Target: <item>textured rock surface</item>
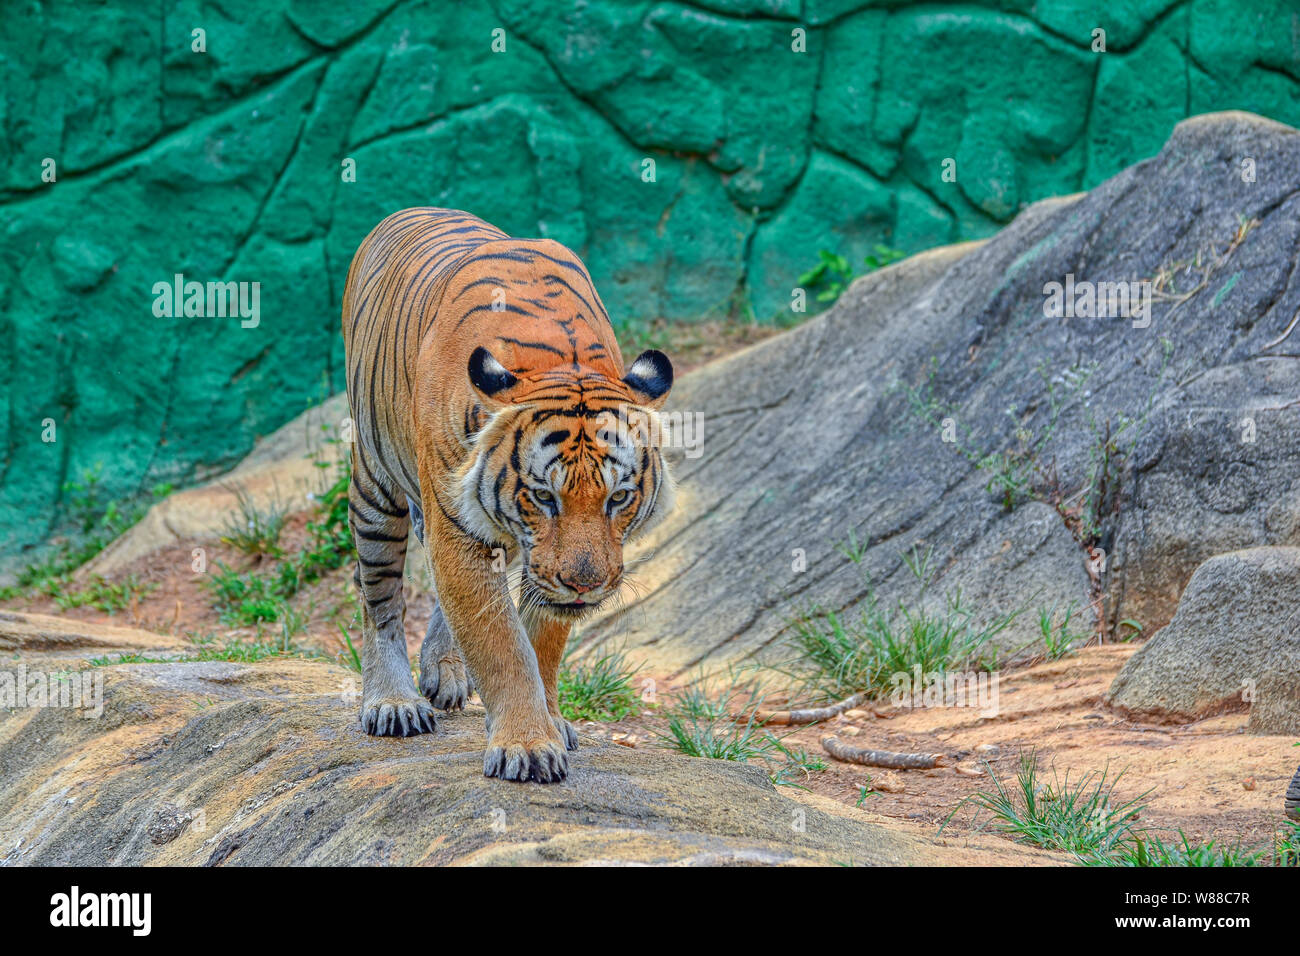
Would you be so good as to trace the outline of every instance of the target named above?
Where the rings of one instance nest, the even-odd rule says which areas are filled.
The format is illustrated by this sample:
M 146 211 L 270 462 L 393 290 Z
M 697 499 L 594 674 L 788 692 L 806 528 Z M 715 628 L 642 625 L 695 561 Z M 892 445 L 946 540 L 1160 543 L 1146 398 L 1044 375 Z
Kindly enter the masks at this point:
M 348 259 L 364 232 L 393 209 L 427 202 L 465 207 L 517 233 L 551 235 L 583 253 L 616 320 L 754 313 L 762 321 L 789 308 L 791 289 L 822 247 L 859 259 L 878 241 L 909 250 L 989 234 L 1031 200 L 1089 187 L 1157 149 L 1179 118 L 1212 109 L 1245 108 L 1298 124 L 1296 14 L 1288 0 L 1134 0 L 1108 5 L 1104 19 L 1074 0 L 988 0 L 956 6 L 903 6 L 859 0 L 711 0 L 698 4 L 596 1 L 575 7 L 527 0 L 322 4 L 241 0 L 214 5 L 166 0 L 159 7 L 109 3 L 90 16 L 24 6 L 0 21 L 0 204 L 5 222 L 0 270 L 0 422 L 0 553 L 12 565 L 56 523 L 62 482 L 103 461 L 106 493 L 119 497 L 166 480 L 194 481 L 237 460 L 261 436 L 339 387 L 338 304 Z M 179 272 L 192 279 L 261 282 L 261 325 L 247 330 L 228 318 L 154 318 L 152 287 Z M 1092 52 L 1094 28 L 1107 30 L 1107 53 Z M 60 429 L 57 443 L 41 441 L 45 418 Z M 356 182 L 340 181 L 345 158 L 356 160 Z M 806 53 L 792 51 L 794 29 L 806 30 Z M 193 53 L 194 29 L 205 30 L 206 52 Z M 45 159 L 56 162 L 57 181 L 41 180 Z M 655 182 L 642 181 L 644 159 L 656 161 Z M 957 181 L 942 179 L 944 160 L 956 161 Z M 491 52 L 499 28 L 506 50 Z
M 103 711 L 97 720 L 65 707 L 0 708 L 0 865 L 577 864 L 1026 864 L 1055 862 L 1051 857 L 992 838 L 976 838 L 948 848 L 929 833 L 814 797 L 792 798 L 774 788 L 760 768 L 684 757 L 650 747 L 633 750 L 583 737 L 566 783 L 549 787 L 503 783 L 482 777 L 482 709 L 444 718 L 438 733 L 404 740 L 366 736 L 356 720 L 356 675 L 330 664 L 291 660 L 252 665 L 208 661 L 103 666 Z M 74 670 L 84 662 L 65 653 L 28 653 L 22 658 L 28 671 Z M 137 647 L 150 647 L 157 636 L 137 631 Z
M 219 539 L 239 512 L 241 496 L 262 514 L 272 510 L 299 510 L 306 505 L 307 496 L 322 492 L 328 475 L 317 465 L 331 462 L 339 453 L 321 438 L 338 434 L 348 414 L 347 395 L 342 393 L 303 413 L 257 443 L 252 452 L 228 473 L 210 482 L 176 492 L 153 505 L 138 522 L 96 556 L 81 572 L 88 575 L 116 573 L 140 557 L 162 548 L 176 546 L 197 546 Z
M 1150 634 L 1168 621 L 1195 566 L 1219 552 L 1257 545 L 1300 545 L 1300 340 L 1282 338 L 1300 307 L 1300 133 L 1246 114 L 1220 114 L 1183 123 L 1157 158 L 1127 170 L 1081 198 L 1038 203 L 985 245 L 933 251 L 856 282 L 832 311 L 803 326 L 687 376 L 673 392 L 670 408 L 704 413 L 702 455 L 677 460 L 682 506 L 646 546 L 655 553 L 641 573 L 645 593 L 623 614 L 586 627 L 586 646 L 621 642 L 679 673 L 753 656 L 788 658 L 789 620 L 808 601 L 849 609 L 866 594 L 862 578 L 834 545 L 855 535 L 880 594 L 915 599 L 918 591 L 900 555 L 930 547 L 939 577 L 931 596 L 963 586 L 967 602 L 985 616 L 1029 606 L 1000 642 L 1009 649 L 1032 643 L 1039 633 L 1035 609 L 1088 604 L 1090 587 L 1083 549 L 1051 506 L 1041 501 L 1006 510 L 958 444 L 984 455 L 1019 447 L 1018 431 L 1049 434 L 1052 381 L 1060 408 L 1054 431 L 1035 456 L 1070 503 L 1089 483 L 1105 422 L 1135 421 L 1119 439 L 1112 483 L 1120 488 L 1118 513 L 1104 509 L 1097 542 L 1108 558 L 1099 582 L 1107 625 L 1135 617 Z M 1047 318 L 1043 286 L 1072 272 L 1079 281 L 1140 280 L 1199 257 L 1210 271 L 1178 272 L 1179 299 L 1156 300 L 1146 329 L 1125 318 Z M 951 420 L 958 443 L 946 443 L 940 423 L 917 412 L 914 395 Z M 1236 174 L 1242 156 L 1253 156 L 1268 174 L 1249 184 Z M 1219 262 L 1244 220 L 1257 220 L 1232 254 Z
M 75 621 L 47 615 L 0 611 L 0 651 L 12 655 L 76 652 L 86 650 L 96 650 L 105 652 L 176 651 L 187 645 L 181 639 L 132 628 Z
M 1215 712 L 1250 710 L 1249 728 L 1258 733 L 1300 734 L 1300 547 L 1264 547 L 1228 553 L 1209 559 L 1196 570 L 1182 597 L 1172 622 L 1157 633 L 1127 662 L 1108 692 L 1107 702 L 1121 711 L 1165 720 L 1192 720 Z

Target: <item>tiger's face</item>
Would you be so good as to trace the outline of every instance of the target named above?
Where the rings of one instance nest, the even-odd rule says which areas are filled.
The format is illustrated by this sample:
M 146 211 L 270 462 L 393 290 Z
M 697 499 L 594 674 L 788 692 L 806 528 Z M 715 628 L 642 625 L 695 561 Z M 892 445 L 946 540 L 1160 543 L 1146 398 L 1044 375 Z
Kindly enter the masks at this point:
M 523 572 L 522 599 L 525 604 L 557 617 L 581 617 L 617 592 L 624 578 L 624 544 L 659 520 L 673 508 L 673 486 L 661 456 L 657 412 L 671 384 L 671 365 L 661 352 L 645 353 L 634 362 L 624 380 L 614 381 L 595 373 L 548 372 L 519 381 L 480 348 L 478 376 L 471 360 L 471 380 L 480 394 L 492 400 L 509 391 L 510 403 L 498 405 L 478 436 L 462 482 L 459 499 L 461 519 L 485 542 L 519 550 Z

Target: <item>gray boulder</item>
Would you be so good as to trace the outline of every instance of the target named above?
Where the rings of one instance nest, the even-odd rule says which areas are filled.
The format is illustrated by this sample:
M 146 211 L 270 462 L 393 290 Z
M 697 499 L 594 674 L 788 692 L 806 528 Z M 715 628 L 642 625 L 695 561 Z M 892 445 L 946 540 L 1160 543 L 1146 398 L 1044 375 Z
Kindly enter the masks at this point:
M 1257 733 L 1300 734 L 1300 556 L 1300 547 L 1265 547 L 1219 555 L 1203 563 L 1194 573 L 1171 623 L 1146 642 L 1125 665 L 1107 693 L 1107 702 L 1119 711 L 1148 719 L 1185 721 L 1223 712 L 1250 710 L 1249 728 Z
M 622 644 L 675 675 L 716 670 L 742 659 L 790 660 L 790 620 L 808 603 L 852 610 L 867 594 L 863 570 L 883 599 L 917 600 L 920 592 L 901 555 L 928 550 L 938 577 L 927 593 L 932 601 L 961 587 L 967 604 L 986 619 L 1021 608 L 1026 610 L 998 639 L 1004 651 L 1034 654 L 1038 609 L 1075 605 L 1083 620 L 1108 636 L 1122 619 L 1137 619 L 1149 635 L 1168 622 L 1195 567 L 1214 554 L 1253 545 L 1300 545 L 1300 334 L 1286 334 L 1300 306 L 1300 132 L 1250 114 L 1225 112 L 1181 122 L 1160 155 L 1126 170 L 1085 195 L 1036 203 L 989 242 L 935 250 L 857 280 L 828 314 L 683 378 L 668 411 L 701 414 L 705 432 L 697 457 L 675 451 L 682 506 L 647 545 L 637 599 L 585 627 L 585 648 Z M 1150 282 L 1149 315 L 1060 319 L 1045 308 L 1049 282 Z M 863 546 L 861 570 L 834 546 L 853 535 Z

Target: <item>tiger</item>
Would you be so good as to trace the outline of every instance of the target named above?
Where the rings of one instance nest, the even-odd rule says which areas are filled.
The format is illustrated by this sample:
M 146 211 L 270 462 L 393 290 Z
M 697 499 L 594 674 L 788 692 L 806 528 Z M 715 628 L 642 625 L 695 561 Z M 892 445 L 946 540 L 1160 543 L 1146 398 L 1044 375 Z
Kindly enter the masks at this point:
M 559 710 L 557 675 L 573 625 L 617 594 L 624 577 L 623 548 L 673 510 L 675 484 L 665 465 L 658 415 L 673 383 L 673 364 L 660 350 L 645 350 L 626 369 L 611 321 L 586 267 L 574 253 L 555 240 L 516 238 L 465 211 L 420 206 L 389 215 L 364 238 L 350 264 L 342 301 L 346 384 L 352 430 L 349 506 L 363 627 L 361 727 L 370 736 L 407 736 L 437 731 L 436 711 L 460 711 L 475 691 L 486 709 L 485 776 L 544 783 L 565 780 L 578 735 Z M 418 688 L 406 652 L 403 582 L 409 532 L 413 529 L 428 560 L 436 605 L 421 646 Z

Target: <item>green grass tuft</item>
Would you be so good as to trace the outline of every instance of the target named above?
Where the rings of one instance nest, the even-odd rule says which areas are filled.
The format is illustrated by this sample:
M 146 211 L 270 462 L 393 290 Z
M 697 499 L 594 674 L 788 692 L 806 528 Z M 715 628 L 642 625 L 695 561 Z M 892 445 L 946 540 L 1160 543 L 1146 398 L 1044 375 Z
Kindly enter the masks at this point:
M 345 458 L 340 461 L 339 473 L 331 485 L 317 498 L 312 517 L 306 525 L 308 540 L 302 550 L 290 555 L 282 555 L 276 569 L 263 573 L 235 570 L 218 561 L 205 582 L 224 624 L 233 627 L 277 623 L 288 629 L 287 641 L 303 625 L 288 602 L 304 588 L 349 562 L 354 553 L 348 515 L 349 461 Z
M 152 657 L 136 653 L 127 653 L 93 658 L 88 662 L 93 666 L 112 666 L 124 664 L 222 661 L 240 663 L 254 663 L 266 660 L 291 658 L 304 659 L 320 659 L 318 655 L 304 652 L 292 646 L 287 649 L 280 643 L 233 641 L 219 648 L 211 647 L 199 647 L 196 652 L 172 657 Z
M 1072 602 L 1066 607 L 1058 622 L 1056 609 L 1039 609 L 1039 627 L 1047 660 L 1055 661 L 1074 653 L 1077 646 L 1080 646 L 1089 639 L 1089 635 L 1083 632 L 1071 632 L 1070 623 L 1075 611 L 1076 603 Z
M 275 502 L 265 510 L 259 509 L 244 489 L 235 488 L 239 512 L 227 519 L 220 540 L 244 554 L 253 557 L 278 557 L 282 555 L 279 542 L 287 516 L 287 508 Z
M 589 664 L 571 661 L 567 653 L 558 676 L 559 711 L 567 720 L 615 721 L 641 713 L 640 699 L 632 683 L 638 668 L 630 667 L 622 651 L 612 651 L 601 656 Z
M 91 606 L 110 615 L 131 607 L 158 587 L 157 583 L 143 582 L 134 573 L 117 582 L 110 582 L 99 576 L 92 577 L 85 587 L 77 590 L 62 587 L 50 595 L 61 610 L 67 610 L 78 607 Z
M 1052 850 L 1068 851 L 1087 861 L 1108 857 L 1122 849 L 1122 845 L 1133 840 L 1133 822 L 1144 809 L 1149 790 L 1132 799 L 1120 800 L 1114 791 L 1124 772 L 1110 778 L 1108 769 L 1091 772 L 1072 782 L 1068 773 L 1062 778 L 1053 769 L 1051 781 L 1040 776 L 1035 754 L 1022 755 L 1014 787 L 1003 784 L 986 761 L 985 766 L 994 782 L 994 791 L 973 794 L 958 804 L 948 819 L 969 802 L 990 815 L 983 825 L 1022 842 Z
M 855 620 L 838 611 L 814 606 L 791 622 L 795 646 L 801 651 L 800 673 L 811 695 L 838 700 L 859 692 L 879 696 L 891 688 L 894 674 L 911 674 L 918 666 L 924 674 L 995 668 L 997 654 L 989 646 L 990 641 L 1009 626 L 1024 609 L 1018 609 L 982 624 L 975 622 L 974 611 L 965 605 L 959 589 L 947 595 L 940 610 L 926 609 L 922 603 L 933 578 L 929 555 L 914 551 L 903 559 L 921 585 L 918 611 L 900 602 L 887 607 L 870 587 Z M 840 548 L 856 566 L 861 560 L 862 549 L 853 542 Z
M 667 711 L 668 733 L 660 736 L 665 746 L 689 756 L 738 761 L 767 758 L 773 751 L 772 737 L 763 731 L 758 719 L 762 693 L 756 682 L 743 687 L 734 681 L 720 696 L 711 696 L 699 686 L 693 685 L 677 694 Z
M 1239 844 L 1217 845 L 1214 841 L 1204 844 L 1193 844 L 1182 830 L 1178 830 L 1176 839 L 1165 842 L 1152 831 L 1144 831 L 1134 834 L 1131 841 L 1122 843 L 1107 856 L 1100 856 L 1087 862 L 1094 865 L 1129 867 L 1247 867 L 1260 865 L 1261 852 L 1248 849 Z

